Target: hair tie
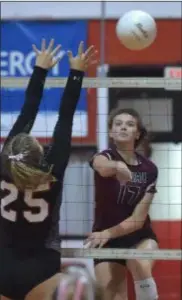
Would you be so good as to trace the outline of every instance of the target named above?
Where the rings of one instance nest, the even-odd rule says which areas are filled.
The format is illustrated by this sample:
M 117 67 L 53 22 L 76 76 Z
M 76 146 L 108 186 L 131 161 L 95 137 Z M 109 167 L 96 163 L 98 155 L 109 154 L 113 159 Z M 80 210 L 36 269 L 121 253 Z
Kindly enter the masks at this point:
M 20 154 L 14 155 L 10 155 L 7 157 L 11 160 L 16 161 L 21 161 L 24 157 L 24 156 L 21 152 Z

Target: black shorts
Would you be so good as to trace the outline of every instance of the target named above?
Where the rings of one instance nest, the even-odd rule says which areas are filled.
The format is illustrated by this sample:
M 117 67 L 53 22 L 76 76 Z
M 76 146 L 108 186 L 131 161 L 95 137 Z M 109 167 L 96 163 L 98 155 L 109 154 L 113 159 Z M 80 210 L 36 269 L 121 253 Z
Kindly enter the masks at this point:
M 31 291 L 31 289 L 48 279 L 60 271 L 60 253 L 52 249 L 44 249 L 24 251 L 16 251 L 13 249 L 5 249 L 0 248 L 0 294 L 14 300 L 24 300 L 25 296 Z
M 122 249 L 135 248 L 135 246 L 143 240 L 147 239 L 151 239 L 156 241 L 158 243 L 157 237 L 156 236 L 152 229 L 153 228 L 148 228 L 139 230 L 138 231 L 123 237 L 114 239 L 111 240 L 106 243 L 103 248 L 113 248 Z M 111 262 L 121 264 L 125 266 L 126 264 L 126 260 L 122 259 L 106 259 L 102 258 L 104 259 L 94 259 L 94 266 L 95 266 L 100 263 L 105 262 Z

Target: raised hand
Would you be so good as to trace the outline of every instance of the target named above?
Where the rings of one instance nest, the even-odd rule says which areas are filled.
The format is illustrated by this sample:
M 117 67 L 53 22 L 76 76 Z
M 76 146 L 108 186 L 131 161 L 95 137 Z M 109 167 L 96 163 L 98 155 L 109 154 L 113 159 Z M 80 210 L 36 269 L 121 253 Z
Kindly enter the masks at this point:
M 69 62 L 70 64 L 70 68 L 73 69 L 81 71 L 86 71 L 89 65 L 96 64 L 97 62 L 97 61 L 96 57 L 98 52 L 95 48 L 94 46 L 90 46 L 84 53 L 84 44 L 82 41 L 79 45 L 77 55 L 74 57 L 71 51 L 68 51 Z
M 59 62 L 61 58 L 60 57 L 56 58 L 55 57 L 61 47 L 61 45 L 59 45 L 54 48 L 54 39 L 51 39 L 51 40 L 46 50 L 46 40 L 42 38 L 41 49 L 42 50 L 38 50 L 36 46 L 33 43 L 32 47 L 34 51 L 36 54 L 36 63 L 35 65 L 40 67 L 44 69 L 49 69 L 53 67 Z

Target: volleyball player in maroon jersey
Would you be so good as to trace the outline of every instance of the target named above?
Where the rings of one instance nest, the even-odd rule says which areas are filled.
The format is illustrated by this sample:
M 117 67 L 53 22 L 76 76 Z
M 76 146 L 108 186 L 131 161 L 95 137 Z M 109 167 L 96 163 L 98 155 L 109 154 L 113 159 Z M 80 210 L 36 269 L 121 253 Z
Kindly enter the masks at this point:
M 93 231 L 85 242 L 90 247 L 121 248 L 151 249 L 157 249 L 158 247 L 156 236 L 152 229 L 149 214 L 149 209 L 156 191 L 156 183 L 158 172 L 157 168 L 153 162 L 136 152 L 136 148 L 146 135 L 146 131 L 137 112 L 132 109 L 125 109 L 117 108 L 111 114 L 109 120 L 109 135 L 112 141 L 112 146 L 93 157 L 91 165 L 95 172 L 95 217 L 93 227 Z M 105 288 L 105 300 L 109 299 L 118 300 L 127 300 L 127 294 L 125 288 L 125 283 L 126 277 L 125 272 L 126 268 L 130 271 L 133 277 L 135 288 L 136 300 L 154 300 L 158 299 L 157 287 L 152 275 L 152 268 L 155 261 L 134 259 L 125 260 L 121 259 L 109 260 L 104 258 L 94 260 L 96 277 Z

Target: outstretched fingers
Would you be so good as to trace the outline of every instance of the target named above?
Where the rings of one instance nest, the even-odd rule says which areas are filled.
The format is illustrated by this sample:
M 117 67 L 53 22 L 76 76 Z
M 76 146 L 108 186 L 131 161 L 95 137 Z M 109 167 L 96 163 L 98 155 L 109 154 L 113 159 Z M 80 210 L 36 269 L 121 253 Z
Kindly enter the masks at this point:
M 95 55 L 93 54 L 98 51 L 95 50 L 95 45 L 94 47 L 93 45 L 89 47 L 85 52 L 85 57 L 87 58 L 91 56 L 91 55 Z
M 47 49 L 46 51 L 46 47 L 46 40 L 44 39 L 42 39 L 41 46 L 41 50 L 38 50 L 38 49 L 34 43 L 32 46 L 33 49 L 36 54 L 36 55 L 40 54 L 40 52 L 44 53 L 43 52 L 47 51 L 47 53 L 51 53 L 54 45 L 54 39 L 51 39 L 51 40 Z M 55 48 L 57 52 L 57 49 L 56 49 L 58 46 Z
M 32 44 L 33 51 L 37 54 L 35 55 L 39 55 L 40 52 L 37 48 L 35 44 Z
M 81 41 L 78 48 L 78 56 L 81 57 L 84 52 L 84 43 L 85 42 Z
M 60 43 L 51 53 L 52 58 L 53 57 L 57 54 L 61 47 Z
M 94 46 L 90 46 L 86 52 L 85 53 L 85 63 L 91 65 L 98 63 L 98 59 L 97 58 L 98 52 L 95 48 Z
M 42 39 L 41 46 L 41 50 L 43 53 L 46 49 L 46 40 L 44 39 Z
M 69 58 L 69 60 L 73 59 L 73 55 L 72 51 L 68 50 L 70 51 L 67 51 L 67 54 Z
M 54 39 L 51 39 L 51 40 L 47 49 L 47 52 L 50 53 L 52 52 L 54 44 Z

